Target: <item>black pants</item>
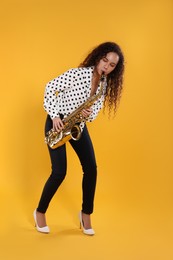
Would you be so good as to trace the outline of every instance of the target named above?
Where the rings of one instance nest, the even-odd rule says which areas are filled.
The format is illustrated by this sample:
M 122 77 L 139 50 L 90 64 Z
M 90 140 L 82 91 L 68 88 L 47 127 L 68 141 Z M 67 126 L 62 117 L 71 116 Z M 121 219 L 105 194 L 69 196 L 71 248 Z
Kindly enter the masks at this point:
M 82 187 L 83 195 L 82 212 L 90 215 L 93 211 L 93 205 L 95 192 L 97 173 L 97 169 L 94 151 L 92 143 L 86 126 L 85 126 L 80 139 L 77 141 L 71 140 L 69 141 L 71 145 L 76 153 L 80 161 L 82 167 L 83 173 Z M 64 179 L 66 174 L 67 163 L 66 152 L 66 146 L 65 144 L 55 149 L 52 149 L 48 146 L 52 167 L 52 171 L 50 176 L 45 184 L 40 200 L 37 210 L 40 212 L 45 213 L 53 196 Z M 45 132 L 49 131 L 52 127 L 52 121 L 48 115 L 46 122 L 45 128 Z

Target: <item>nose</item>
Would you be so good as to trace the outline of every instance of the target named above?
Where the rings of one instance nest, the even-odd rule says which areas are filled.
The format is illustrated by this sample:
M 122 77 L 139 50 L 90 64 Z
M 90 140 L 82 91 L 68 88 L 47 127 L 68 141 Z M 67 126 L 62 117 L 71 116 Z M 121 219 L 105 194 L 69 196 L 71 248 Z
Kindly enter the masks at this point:
M 108 64 L 105 64 L 104 67 L 106 69 L 108 69 Z

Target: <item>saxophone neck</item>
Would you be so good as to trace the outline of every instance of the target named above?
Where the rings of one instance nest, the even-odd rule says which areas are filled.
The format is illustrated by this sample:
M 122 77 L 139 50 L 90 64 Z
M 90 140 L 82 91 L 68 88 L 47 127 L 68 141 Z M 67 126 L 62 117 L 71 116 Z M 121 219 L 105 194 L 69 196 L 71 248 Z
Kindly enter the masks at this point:
M 100 78 L 100 81 L 103 81 L 105 78 L 105 74 L 103 72 Z
M 106 77 L 104 73 L 103 72 L 100 78 L 100 82 L 99 86 L 100 84 L 100 89 L 98 94 L 97 94 L 96 98 L 100 98 L 103 93 L 104 83 L 106 79 Z
M 103 87 L 103 83 L 104 83 L 106 79 L 106 76 L 103 72 L 100 78 L 100 85 L 102 89 Z
M 100 82 L 101 84 L 106 80 L 106 76 L 104 72 L 103 72 L 100 78 Z

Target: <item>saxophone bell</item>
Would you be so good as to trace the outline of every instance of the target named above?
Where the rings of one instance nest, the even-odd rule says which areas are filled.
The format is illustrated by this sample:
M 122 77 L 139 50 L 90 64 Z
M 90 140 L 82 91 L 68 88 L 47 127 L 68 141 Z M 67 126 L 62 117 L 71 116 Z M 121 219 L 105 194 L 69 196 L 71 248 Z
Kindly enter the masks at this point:
M 79 126 L 80 125 L 74 124 L 76 125 L 72 126 L 70 133 L 72 139 L 76 141 L 80 139 L 81 135 L 81 130 Z
M 65 132 L 65 133 L 62 131 L 58 132 L 52 129 L 46 133 L 45 139 L 45 143 L 49 145 L 50 147 L 50 148 L 54 149 L 62 145 L 69 140 L 72 139 L 76 141 L 80 139 L 81 135 L 81 130 L 78 124 L 74 124 L 76 125 L 73 125 L 70 130 Z

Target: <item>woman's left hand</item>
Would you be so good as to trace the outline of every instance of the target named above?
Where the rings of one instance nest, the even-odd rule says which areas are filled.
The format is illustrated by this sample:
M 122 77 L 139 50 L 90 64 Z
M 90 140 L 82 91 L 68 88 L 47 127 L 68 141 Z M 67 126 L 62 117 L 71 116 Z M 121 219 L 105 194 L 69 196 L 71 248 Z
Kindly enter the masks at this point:
M 93 110 L 90 108 L 86 108 L 88 109 L 83 109 L 82 112 L 83 117 L 86 118 L 91 114 Z

